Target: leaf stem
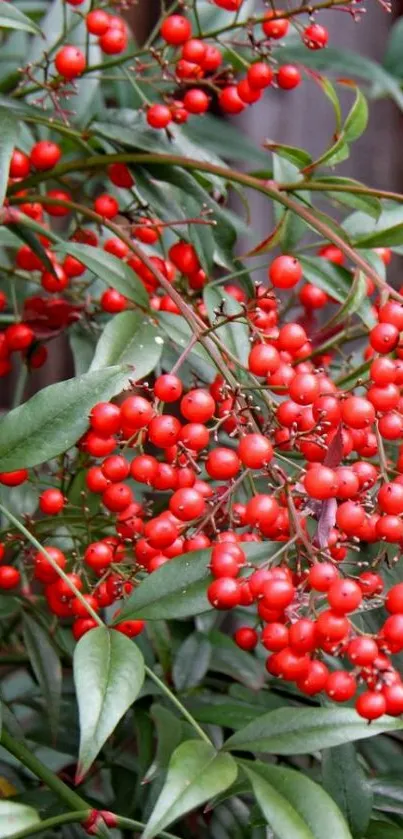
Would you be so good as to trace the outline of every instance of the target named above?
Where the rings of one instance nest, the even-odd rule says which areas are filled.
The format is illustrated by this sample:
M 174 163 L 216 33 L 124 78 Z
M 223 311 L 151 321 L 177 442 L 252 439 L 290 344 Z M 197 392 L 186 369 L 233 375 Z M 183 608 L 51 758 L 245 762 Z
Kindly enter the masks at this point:
M 175 705 L 180 712 L 187 720 L 198 734 L 200 738 L 210 745 L 211 745 L 211 740 L 194 718 L 187 710 L 180 701 L 171 691 L 165 683 L 147 666 L 145 666 L 145 671 L 147 675 L 160 689 L 167 697 L 173 705 Z

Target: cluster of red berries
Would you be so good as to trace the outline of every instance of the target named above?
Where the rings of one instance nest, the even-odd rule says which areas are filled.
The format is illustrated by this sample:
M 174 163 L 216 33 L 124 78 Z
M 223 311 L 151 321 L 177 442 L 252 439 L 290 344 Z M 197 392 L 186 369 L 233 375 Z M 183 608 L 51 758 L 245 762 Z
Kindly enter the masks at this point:
M 192 113 L 198 115 L 205 113 L 210 107 L 215 91 L 219 89 L 218 102 L 222 112 L 230 114 L 239 114 L 248 106 L 260 99 L 264 90 L 275 81 L 280 88 L 290 91 L 301 83 L 301 73 L 295 65 L 282 65 L 276 69 L 271 57 L 272 44 L 287 35 L 291 24 L 287 17 L 282 17 L 283 12 L 270 10 L 266 14 L 262 26 L 263 39 L 259 45 L 263 58 L 250 64 L 246 77 L 241 79 L 236 83 L 222 67 L 223 57 L 221 50 L 213 44 L 208 44 L 203 39 L 193 37 L 191 22 L 184 15 L 172 14 L 163 21 L 160 32 L 163 42 L 181 52 L 175 64 L 175 75 L 177 82 L 184 88 L 183 95 L 179 98 L 175 96 L 170 104 L 152 104 L 147 111 L 147 120 L 150 126 L 159 129 L 167 128 L 170 122 L 184 123 Z M 326 47 L 328 40 L 328 33 L 325 27 L 312 22 L 302 30 L 302 42 L 312 51 Z M 230 1 L 228 10 L 233 11 L 234 2 Z M 201 79 L 208 84 L 204 87 L 199 86 Z

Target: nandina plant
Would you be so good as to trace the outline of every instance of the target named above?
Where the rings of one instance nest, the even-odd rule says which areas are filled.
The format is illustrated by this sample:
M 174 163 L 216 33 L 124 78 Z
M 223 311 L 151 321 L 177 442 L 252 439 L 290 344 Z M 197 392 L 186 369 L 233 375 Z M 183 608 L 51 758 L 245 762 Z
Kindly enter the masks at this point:
M 85 835 L 231 839 L 403 839 L 402 731 L 403 697 L 403 295 L 387 281 L 403 245 L 403 195 L 373 188 L 334 173 L 366 129 L 370 94 L 391 96 L 401 108 L 401 24 L 393 27 L 385 67 L 328 46 L 326 8 L 340 8 L 340 32 L 360 19 L 361 2 L 335 0 L 283 9 L 246 0 L 191 0 L 166 7 L 145 44 L 136 44 L 125 16 L 129 3 L 2 0 L 0 106 L 0 377 L 13 383 L 12 407 L 0 418 L 0 560 L 1 668 L 0 837 L 66 839 Z M 228 119 L 277 91 L 290 115 L 301 84 L 314 86 L 334 106 L 329 145 L 315 160 L 307 150 L 260 138 L 257 147 Z M 266 199 L 268 226 L 264 241 L 256 241 L 248 209 L 254 192 Z M 54 383 L 55 351 L 66 356 L 64 375 Z M 340 106 L 340 89 L 351 101 Z

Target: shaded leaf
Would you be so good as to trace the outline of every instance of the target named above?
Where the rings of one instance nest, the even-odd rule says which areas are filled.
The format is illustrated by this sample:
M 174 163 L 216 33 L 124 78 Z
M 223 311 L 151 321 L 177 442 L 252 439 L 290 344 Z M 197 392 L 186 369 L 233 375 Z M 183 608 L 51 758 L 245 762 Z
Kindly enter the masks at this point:
M 126 311 L 114 316 L 107 324 L 98 342 L 91 365 L 89 370 L 95 370 L 117 364 L 126 364 L 133 368 L 128 371 L 128 380 L 138 381 L 154 370 L 159 361 L 162 351 L 164 341 L 151 319 L 136 311 Z
M 215 630 L 208 635 L 212 645 L 212 653 L 210 665 L 210 669 L 230 676 L 253 690 L 258 690 L 262 688 L 265 679 L 264 672 L 261 661 L 258 660 L 250 653 L 240 649 L 230 637 L 216 630 Z
M 27 614 L 23 615 L 23 632 L 24 642 L 31 665 L 41 690 L 45 708 L 45 712 L 48 716 L 52 735 L 56 737 L 59 716 L 62 682 L 62 669 L 60 660 L 53 645 L 50 641 L 48 633 Z
M 343 127 L 343 131 L 347 142 L 352 142 L 358 139 L 363 133 L 367 126 L 369 114 L 367 100 L 358 87 L 355 88 L 355 100 L 348 114 Z
M 0 107 L 0 208 L 3 204 L 5 195 L 7 190 L 10 162 L 14 147 L 17 143 L 18 135 L 18 121 L 12 112 L 4 109 Z M 0 5 L 0 30 L 2 25 L 1 21 L 4 6 L 8 7 L 9 4 L 3 1 Z M 17 12 L 18 8 L 10 6 L 13 11 Z
M 373 795 L 369 784 L 357 759 L 355 748 L 350 742 L 324 751 L 322 757 L 322 780 L 324 789 L 331 795 L 345 817 L 354 836 L 363 836 L 371 816 Z
M 341 266 L 336 265 L 319 257 L 309 257 L 301 256 L 300 260 L 303 270 L 305 279 L 319 287 L 340 303 L 344 303 L 349 296 L 352 288 L 353 280 L 351 273 L 346 269 Z M 360 309 L 360 316 L 364 323 L 371 329 L 374 324 L 370 301 L 367 297 L 361 304 Z
M 403 728 L 403 721 L 385 716 L 368 726 L 351 708 L 292 708 L 284 708 L 267 713 L 232 736 L 225 744 L 225 748 L 246 751 L 266 752 L 278 754 L 304 754 L 373 736 L 380 733 Z
M 208 638 L 204 635 L 198 632 L 194 632 L 188 636 L 179 648 L 176 654 L 172 670 L 172 676 L 175 687 L 179 692 L 193 688 L 201 683 L 209 668 L 212 651 L 212 647 Z
M 93 405 L 100 401 L 108 400 L 118 393 L 123 387 L 127 378 L 126 367 L 116 366 L 86 373 L 81 376 L 48 386 L 36 394 L 24 404 L 8 412 L 0 421 L 0 471 L 8 471 L 35 466 L 71 448 L 88 428 L 88 418 Z
M 2 0 L 0 7 L 0 29 L 22 30 L 37 35 L 41 36 L 41 32 L 40 28 L 15 5 L 13 5 L 5 0 Z
M 122 717 L 136 698 L 144 682 L 144 664 L 142 656 L 138 648 L 128 637 L 117 631 L 99 627 L 85 634 L 76 645 L 73 659 L 74 677 L 80 716 L 80 747 L 77 772 L 79 779 L 84 776 L 107 739 L 112 733 Z
M 183 743 L 176 749 L 170 761 L 166 781 L 146 827 L 142 835 L 142 839 L 152 839 L 168 825 L 175 821 L 186 813 L 194 809 L 229 787 L 235 781 L 237 774 L 237 766 L 232 756 L 217 753 L 213 746 L 203 741 L 192 740 Z
M 203 298 L 207 309 L 210 325 L 216 327 L 219 322 L 229 316 L 242 316 L 233 321 L 226 323 L 222 326 L 215 329 L 215 333 L 232 354 L 243 364 L 247 363 L 250 350 L 250 332 L 245 320 L 244 308 L 235 298 L 224 291 L 220 286 L 208 285 L 204 288 Z

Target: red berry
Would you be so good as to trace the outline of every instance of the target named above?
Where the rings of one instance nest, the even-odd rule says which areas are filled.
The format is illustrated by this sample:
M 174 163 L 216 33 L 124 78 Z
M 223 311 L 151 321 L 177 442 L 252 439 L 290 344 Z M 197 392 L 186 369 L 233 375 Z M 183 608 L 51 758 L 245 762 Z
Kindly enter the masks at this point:
M 9 174 L 11 178 L 24 178 L 28 176 L 30 172 L 30 160 L 28 156 L 18 149 L 14 149 L 11 159 L 10 164 Z
M 14 566 L 6 565 L 2 565 L 0 568 L 0 590 L 10 590 L 15 588 L 19 586 L 20 580 L 20 572 Z
M 354 676 L 347 672 L 342 670 L 338 670 L 329 674 L 325 689 L 330 698 L 337 702 L 345 702 L 352 698 L 356 692 L 357 686 Z
M 277 82 L 280 88 L 285 90 L 289 90 L 293 89 L 298 86 L 302 80 L 301 75 L 297 67 L 293 65 L 283 65 L 278 68 L 277 74 Z
M 105 290 L 102 295 L 100 300 L 101 308 L 106 312 L 113 314 L 119 313 L 125 310 L 127 306 L 127 298 L 116 290 L 112 288 Z
M 325 466 L 319 465 L 308 470 L 304 478 L 304 485 L 307 492 L 310 497 L 319 500 L 323 500 L 337 496 L 338 480 L 335 471 Z
M 159 104 L 150 106 L 147 110 L 146 117 L 148 124 L 152 127 L 157 129 L 161 129 L 166 128 L 171 121 L 172 117 L 171 111 L 169 107 Z
M 283 38 L 287 34 L 289 27 L 289 21 L 285 18 L 281 18 L 282 11 L 278 9 L 275 11 L 269 10 L 265 16 L 265 20 L 262 25 L 263 32 L 268 38 L 279 39 Z
M 109 55 L 115 55 L 124 52 L 128 44 L 128 36 L 126 30 L 116 26 L 110 26 L 105 33 L 100 36 L 99 41 L 99 46 L 103 52 Z
M 177 490 L 172 496 L 169 503 L 169 509 L 179 520 L 187 522 L 200 517 L 205 511 L 206 506 L 203 496 L 195 489 L 189 487 Z
M 302 34 L 302 39 L 304 43 L 309 49 L 314 50 L 322 49 L 328 44 L 329 34 L 326 28 L 318 24 L 313 23 L 305 28 Z
M 281 255 L 273 260 L 269 269 L 269 279 L 275 288 L 284 289 L 288 289 L 293 287 L 299 282 L 302 277 L 302 269 L 298 260 L 294 257 L 285 255 Z
M 242 464 L 248 468 L 255 469 L 259 469 L 266 465 L 273 458 L 273 450 L 270 442 L 264 435 L 253 433 L 244 436 L 239 443 L 237 452 Z
M 134 180 L 129 169 L 126 164 L 122 163 L 114 163 L 109 165 L 107 170 L 109 178 L 113 184 L 119 187 L 129 189 L 134 185 Z
M 197 88 L 187 91 L 184 97 L 183 102 L 185 108 L 189 113 L 196 114 L 204 114 L 208 109 L 210 100 L 206 93 L 202 90 Z
M 205 466 L 207 472 L 211 478 L 221 480 L 228 480 L 236 476 L 240 467 L 240 461 L 238 456 L 234 450 L 222 446 L 218 446 L 213 450 L 209 452 Z
M 28 471 L 25 469 L 21 469 L 8 472 L 0 472 L 0 484 L 10 487 L 14 487 L 19 485 L 25 482 L 28 478 Z
M 176 46 L 183 44 L 191 38 L 192 33 L 192 29 L 190 21 L 182 15 L 175 15 L 177 14 L 169 16 L 163 21 L 160 32 L 161 36 L 168 44 Z
M 65 500 L 63 494 L 60 490 L 49 488 L 42 492 L 39 499 L 39 507 L 42 512 L 47 515 L 56 515 L 61 512 L 65 504 Z
M 33 166 L 40 171 L 49 169 L 55 166 L 61 158 L 61 149 L 56 143 L 49 141 L 40 141 L 33 146 L 30 153 L 30 161 Z
M 134 620 L 127 620 L 116 624 L 113 628 L 117 631 L 128 636 L 129 638 L 135 637 L 143 631 L 145 624 L 144 620 L 136 619 L 138 620 L 132 619 Z
M 102 436 L 108 437 L 119 432 L 121 425 L 121 414 L 119 406 L 116 405 L 110 402 L 102 402 L 97 404 L 91 409 L 90 420 L 91 426 L 96 433 Z
M 236 85 L 231 85 L 224 88 L 219 95 L 219 104 L 221 108 L 225 113 L 238 114 L 244 111 L 245 105 L 239 95 Z
M 383 694 L 378 691 L 366 691 L 357 698 L 355 705 L 356 710 L 359 715 L 368 720 L 374 720 L 386 713 L 387 706 L 387 702 Z
M 74 46 L 68 45 L 64 45 L 57 53 L 55 57 L 55 66 L 58 73 L 65 78 L 69 80 L 81 75 L 85 69 L 86 65 L 85 57 L 81 50 Z
M 107 219 L 111 219 L 115 217 L 119 210 L 119 206 L 117 201 L 114 197 L 110 195 L 105 193 L 97 197 L 94 202 L 94 208 L 95 212 Z
M 232 609 L 238 605 L 240 601 L 240 588 L 238 583 L 235 579 L 228 577 L 220 577 L 212 582 L 208 587 L 207 592 L 207 596 L 212 606 L 217 609 L 220 610 Z
M 249 67 L 247 74 L 247 78 L 250 86 L 255 89 L 261 90 L 269 86 L 273 78 L 273 71 L 270 66 L 270 65 L 263 61 L 259 61 Z
M 86 27 L 89 33 L 95 35 L 100 36 L 106 33 L 110 25 L 110 17 L 108 13 L 101 9 L 95 9 L 87 14 L 85 19 Z
M 356 610 L 362 602 L 362 593 L 360 587 L 354 580 L 348 579 L 339 579 L 332 583 L 327 593 L 328 602 L 332 610 L 340 614 L 345 614 Z
M 258 642 L 258 633 L 253 628 L 249 627 L 239 627 L 234 634 L 234 641 L 241 649 L 249 651 L 255 648 Z

